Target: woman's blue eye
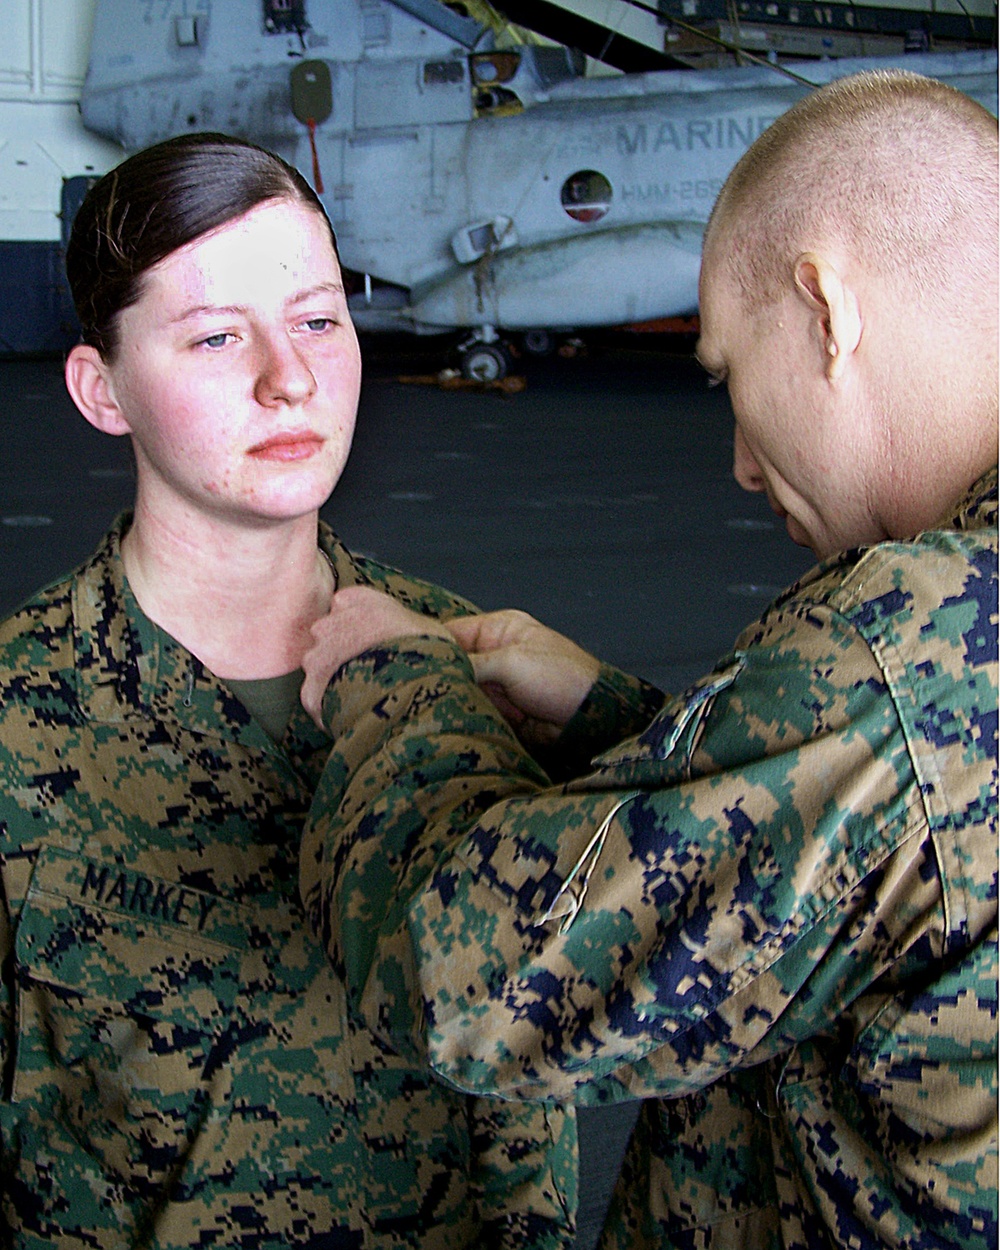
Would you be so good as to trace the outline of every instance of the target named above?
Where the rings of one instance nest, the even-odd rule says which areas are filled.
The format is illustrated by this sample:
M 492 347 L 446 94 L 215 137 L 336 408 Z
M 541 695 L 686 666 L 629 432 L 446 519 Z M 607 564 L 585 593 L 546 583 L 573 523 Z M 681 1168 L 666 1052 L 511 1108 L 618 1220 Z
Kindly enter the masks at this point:
M 229 337 L 229 333 L 222 332 L 208 336 L 202 341 L 203 345 L 212 348 L 220 348 L 224 346 Z
M 319 332 L 326 329 L 333 324 L 332 318 L 323 317 L 311 318 L 305 323 L 308 329 L 312 331 Z

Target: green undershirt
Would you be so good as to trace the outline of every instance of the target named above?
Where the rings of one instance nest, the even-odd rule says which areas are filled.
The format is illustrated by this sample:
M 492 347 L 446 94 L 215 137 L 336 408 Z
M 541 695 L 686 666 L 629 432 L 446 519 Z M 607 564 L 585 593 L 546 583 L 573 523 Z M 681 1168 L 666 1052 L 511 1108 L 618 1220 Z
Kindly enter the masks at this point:
M 275 742 L 281 742 L 292 714 L 298 704 L 304 673 L 300 668 L 292 672 L 268 678 L 240 680 L 226 679 L 227 684 Z

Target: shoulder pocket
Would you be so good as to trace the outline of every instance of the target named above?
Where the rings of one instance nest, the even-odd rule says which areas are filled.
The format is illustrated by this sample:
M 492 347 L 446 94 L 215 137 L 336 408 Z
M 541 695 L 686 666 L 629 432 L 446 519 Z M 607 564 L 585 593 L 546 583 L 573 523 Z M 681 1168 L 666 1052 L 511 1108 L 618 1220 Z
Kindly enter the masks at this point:
M 212 1075 L 224 1055 L 231 1014 L 247 973 L 246 916 L 225 900 L 114 864 L 100 863 L 51 846 L 41 851 L 18 923 L 15 950 L 18 990 L 17 1050 L 12 1095 L 41 1133 L 47 1120 L 58 1121 L 109 1174 L 138 1188 L 158 1187 L 191 1142 Z

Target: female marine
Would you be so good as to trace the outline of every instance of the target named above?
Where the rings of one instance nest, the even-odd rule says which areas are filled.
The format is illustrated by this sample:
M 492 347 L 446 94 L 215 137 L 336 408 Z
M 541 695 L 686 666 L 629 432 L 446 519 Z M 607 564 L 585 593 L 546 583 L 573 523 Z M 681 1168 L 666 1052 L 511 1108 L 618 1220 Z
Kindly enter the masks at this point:
M 330 744 L 299 705 L 301 655 L 336 586 L 373 584 L 429 616 L 463 613 L 467 605 L 438 589 L 351 554 L 317 518 L 349 455 L 361 370 L 332 231 L 316 195 L 296 171 L 262 149 L 218 135 L 189 135 L 136 154 L 94 185 L 75 222 L 66 265 L 84 333 L 66 361 L 66 386 L 83 416 L 102 432 L 130 437 L 136 464 L 136 500 L 85 565 L 36 596 L 0 627 L 0 1155 L 2 1218 L 13 1246 L 384 1247 L 567 1246 L 573 1234 L 574 1125 L 560 1111 L 468 1099 L 404 1065 L 347 1012 L 342 978 L 310 933 L 298 892 L 300 831 Z

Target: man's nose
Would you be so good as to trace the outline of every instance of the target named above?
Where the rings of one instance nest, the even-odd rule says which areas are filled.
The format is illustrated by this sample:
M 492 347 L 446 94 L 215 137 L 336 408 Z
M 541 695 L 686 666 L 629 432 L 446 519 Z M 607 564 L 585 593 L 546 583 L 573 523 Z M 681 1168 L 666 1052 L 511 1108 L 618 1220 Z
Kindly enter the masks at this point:
M 761 492 L 765 490 L 765 480 L 758 464 L 748 447 L 739 425 L 735 426 L 734 441 L 733 473 L 736 480 L 743 489 L 753 492 Z
M 316 387 L 315 379 L 306 361 L 292 341 L 282 332 L 262 334 L 259 350 L 260 354 L 258 375 L 255 387 L 255 395 L 259 403 L 268 406 L 283 404 L 295 405 L 303 403 L 315 393 Z

